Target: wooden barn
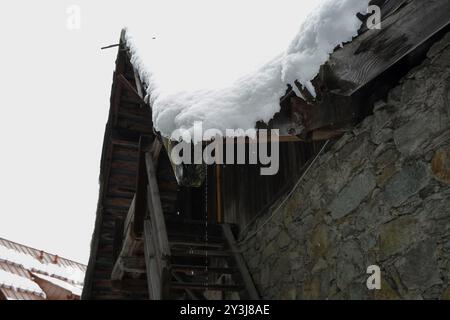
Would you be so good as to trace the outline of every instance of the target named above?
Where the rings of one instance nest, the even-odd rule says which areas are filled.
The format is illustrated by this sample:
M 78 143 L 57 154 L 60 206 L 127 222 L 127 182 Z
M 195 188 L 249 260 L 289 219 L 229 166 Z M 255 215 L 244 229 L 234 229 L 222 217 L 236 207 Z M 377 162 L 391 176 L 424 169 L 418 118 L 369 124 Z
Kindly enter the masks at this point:
M 364 23 L 356 39 L 336 50 L 313 82 L 318 95 L 315 100 L 306 89 L 296 83 L 304 98 L 298 97 L 292 87 L 287 88 L 286 95 L 280 98 L 281 111 L 267 125 L 258 124 L 258 128 L 280 129 L 280 163 L 278 175 L 260 176 L 260 165 L 175 165 L 170 157 L 173 144 L 154 130 L 152 123 L 152 107 L 145 99 L 146 85 L 140 78 L 130 59 L 130 55 L 123 31 L 120 41 L 110 100 L 110 110 L 105 132 L 100 170 L 100 191 L 90 259 L 86 275 L 82 299 L 210 299 L 245 298 L 258 299 L 259 295 L 239 249 L 239 239 L 256 217 L 271 210 L 294 186 L 317 154 L 371 113 L 370 106 L 381 97 L 409 70 L 422 60 L 427 48 L 448 31 L 449 17 L 449 1 L 391 0 L 372 2 L 382 6 L 382 30 L 366 28 Z M 235 147 L 244 141 L 232 140 Z

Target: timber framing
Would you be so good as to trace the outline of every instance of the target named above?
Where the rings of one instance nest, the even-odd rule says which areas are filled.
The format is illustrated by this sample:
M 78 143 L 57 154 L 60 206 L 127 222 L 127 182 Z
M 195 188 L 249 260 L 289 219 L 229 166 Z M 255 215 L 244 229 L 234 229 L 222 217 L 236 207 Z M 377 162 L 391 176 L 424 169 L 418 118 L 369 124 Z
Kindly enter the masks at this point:
M 100 191 L 90 257 L 82 299 L 198 299 L 235 297 L 257 299 L 259 295 L 235 240 L 237 226 L 227 224 L 226 202 L 231 200 L 225 194 L 223 180 L 229 179 L 230 168 L 218 166 L 206 169 L 202 166 L 175 166 L 169 158 L 172 142 L 158 135 L 153 128 L 151 107 L 145 98 L 146 86 L 131 63 L 126 41 L 122 32 L 113 80 L 109 115 L 104 137 L 100 173 Z M 369 30 L 363 26 L 353 41 L 336 50 L 312 82 L 317 94 L 315 98 L 297 82 L 287 88 L 286 95 L 280 98 L 280 110 L 268 124 L 258 123 L 256 129 L 280 129 L 280 142 L 287 144 L 333 139 L 354 128 L 357 123 L 372 111 L 367 107 L 375 99 L 382 98 L 387 78 L 393 83 L 423 58 L 422 53 L 443 34 L 449 31 L 450 15 L 450 2 L 443 0 L 380 0 L 371 2 L 382 7 L 382 30 Z M 213 191 L 205 206 L 213 220 L 208 222 L 209 233 L 207 237 L 202 234 L 205 222 L 193 219 L 182 219 L 178 216 L 180 208 L 189 207 L 186 212 L 206 209 L 194 203 L 199 200 L 199 188 Z M 208 267 L 203 266 L 205 254 L 208 258 Z M 214 281 L 205 284 L 204 278 Z M 359 16 L 363 21 L 367 16 Z
M 130 224 L 130 218 L 134 213 L 132 204 L 136 190 L 136 178 L 138 171 L 139 144 L 141 136 L 145 135 L 154 136 L 151 121 L 151 111 L 148 105 L 144 104 L 139 94 L 136 78 L 126 50 L 123 50 L 124 44 L 123 40 L 124 32 L 122 32 L 122 41 L 119 47 L 113 79 L 109 116 L 105 131 L 100 171 L 100 186 L 98 206 L 93 236 L 91 244 L 91 254 L 86 274 L 82 299 L 140 299 L 149 297 L 146 291 L 117 289 L 117 279 L 123 278 L 123 272 L 132 269 L 136 272 L 139 268 L 138 261 L 132 259 L 136 254 L 143 251 L 143 246 L 132 231 Z M 120 256 L 119 264 L 115 260 Z M 123 270 L 117 267 L 117 264 L 121 265 Z M 145 278 L 145 274 L 140 276 Z
M 303 97 L 298 97 L 290 85 L 285 96 L 281 98 L 281 112 L 274 117 L 268 127 L 280 129 L 281 136 L 295 136 L 302 140 L 320 140 L 338 136 L 349 129 L 366 115 L 365 107 L 369 94 L 368 87 L 385 73 L 404 60 L 414 58 L 416 53 L 425 45 L 437 35 L 448 29 L 450 22 L 450 1 L 440 0 L 425 1 L 421 0 L 383 0 L 370 2 L 380 6 L 382 13 L 381 29 L 368 29 L 364 23 L 359 35 L 350 42 L 335 51 L 325 65 L 321 67 L 319 74 L 311 81 L 318 97 L 314 98 L 300 83 L 291 84 L 297 87 Z M 360 18 L 365 22 L 365 17 Z

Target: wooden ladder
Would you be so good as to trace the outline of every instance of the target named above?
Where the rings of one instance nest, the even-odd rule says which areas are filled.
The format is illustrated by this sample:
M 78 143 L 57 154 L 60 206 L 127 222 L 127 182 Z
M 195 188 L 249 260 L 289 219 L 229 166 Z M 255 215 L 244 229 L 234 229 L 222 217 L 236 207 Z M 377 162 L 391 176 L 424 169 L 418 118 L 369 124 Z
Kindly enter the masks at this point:
M 125 235 L 132 240 L 124 242 L 133 244 L 122 249 L 113 278 L 119 280 L 123 277 L 123 271 L 131 267 L 123 268 L 124 259 L 133 254 L 133 249 L 127 250 L 142 239 L 144 250 L 145 271 L 147 279 L 149 298 L 153 300 L 168 299 L 251 299 L 258 300 L 259 296 L 243 258 L 237 246 L 231 225 L 225 224 L 212 224 L 197 220 L 185 220 L 176 215 L 166 216 L 164 212 L 155 170 L 158 157 L 153 152 L 158 149 L 158 141 L 141 139 L 140 144 L 138 177 L 136 194 L 129 212 L 126 225 L 132 226 L 126 229 Z
M 258 300 L 259 296 L 243 258 L 237 247 L 231 226 L 227 224 L 205 224 L 204 221 L 175 219 L 167 219 L 168 236 L 171 253 L 170 275 L 171 274 L 170 282 L 167 287 L 169 291 L 169 298 L 203 299 L 247 299 Z

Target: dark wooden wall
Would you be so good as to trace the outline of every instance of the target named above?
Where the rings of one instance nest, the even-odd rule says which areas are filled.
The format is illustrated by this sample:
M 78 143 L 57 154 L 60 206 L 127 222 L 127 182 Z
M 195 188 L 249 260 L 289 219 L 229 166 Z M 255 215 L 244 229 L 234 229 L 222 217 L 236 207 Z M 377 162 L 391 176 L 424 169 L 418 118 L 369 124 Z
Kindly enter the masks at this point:
M 271 176 L 261 176 L 259 165 L 222 165 L 222 171 L 221 178 L 223 218 L 224 222 L 237 224 L 241 229 L 246 227 L 257 215 L 269 209 L 269 206 L 289 191 L 289 188 L 293 186 L 300 176 L 308 160 L 311 159 L 320 148 L 320 143 L 288 142 L 280 143 L 280 165 L 278 174 Z
M 120 291 L 112 287 L 111 274 L 115 260 L 114 243 L 117 239 L 116 230 L 116 224 L 125 219 L 136 189 L 136 180 L 138 160 L 139 142 L 140 135 L 152 135 L 151 110 L 138 99 L 117 79 L 121 76 L 133 86 L 135 81 L 133 68 L 125 51 L 119 49 L 113 80 L 110 104 L 110 111 L 105 131 L 100 172 L 100 191 L 94 232 L 91 243 L 91 253 L 86 275 L 82 299 L 143 299 L 147 298 L 146 294 Z

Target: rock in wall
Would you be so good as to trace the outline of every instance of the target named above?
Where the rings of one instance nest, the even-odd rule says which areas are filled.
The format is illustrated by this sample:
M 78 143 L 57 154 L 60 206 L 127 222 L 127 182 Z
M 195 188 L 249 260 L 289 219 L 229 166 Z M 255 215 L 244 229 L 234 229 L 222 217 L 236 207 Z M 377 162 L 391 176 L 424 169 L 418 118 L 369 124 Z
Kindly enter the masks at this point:
M 429 50 L 426 61 L 411 71 L 389 94 L 386 100 L 375 104 L 373 113 L 351 132 L 342 137 L 329 151 L 321 156 L 292 196 L 273 216 L 269 223 L 265 224 L 271 213 L 258 219 L 249 235 L 259 227 L 261 231 L 240 245 L 261 297 L 270 299 L 450 299 L 450 33 Z M 381 290 L 369 290 L 366 285 L 367 269 L 371 264 L 381 267 Z

